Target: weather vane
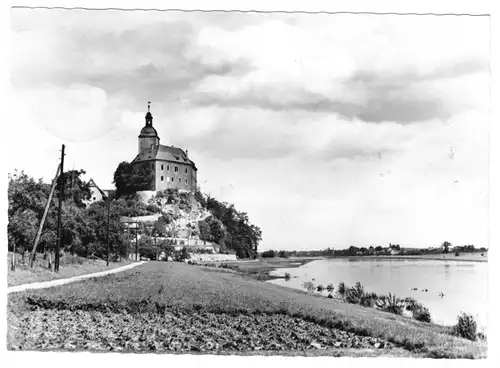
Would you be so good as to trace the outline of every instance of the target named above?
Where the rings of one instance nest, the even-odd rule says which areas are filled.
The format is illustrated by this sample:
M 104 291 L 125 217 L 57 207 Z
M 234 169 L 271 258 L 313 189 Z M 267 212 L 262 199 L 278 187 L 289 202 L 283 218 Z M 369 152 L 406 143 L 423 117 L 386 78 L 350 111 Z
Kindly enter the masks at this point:
M 151 102 L 149 100 L 148 102 L 148 112 L 150 112 L 150 106 Z

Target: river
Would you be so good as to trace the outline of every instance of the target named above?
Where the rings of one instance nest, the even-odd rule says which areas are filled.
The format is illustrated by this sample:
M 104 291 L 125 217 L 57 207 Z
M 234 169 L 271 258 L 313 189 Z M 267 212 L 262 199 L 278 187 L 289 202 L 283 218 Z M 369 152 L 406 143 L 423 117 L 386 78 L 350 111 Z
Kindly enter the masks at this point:
M 268 282 L 288 287 L 304 290 L 303 283 L 310 280 L 316 285 L 321 285 L 333 284 L 336 290 L 339 282 L 343 281 L 348 286 L 353 286 L 358 280 L 364 287 L 365 291 L 386 294 L 390 292 L 402 298 L 411 296 L 429 308 L 433 322 L 446 325 L 454 325 L 461 311 L 474 315 L 477 319 L 481 328 L 486 330 L 487 320 L 488 285 L 488 262 L 449 261 L 413 259 L 359 259 L 329 259 L 313 261 L 297 268 L 279 269 L 270 274 L 275 275 L 283 275 L 288 272 L 292 278 L 287 281 L 283 279 L 275 279 Z M 441 298 L 440 293 L 444 294 Z

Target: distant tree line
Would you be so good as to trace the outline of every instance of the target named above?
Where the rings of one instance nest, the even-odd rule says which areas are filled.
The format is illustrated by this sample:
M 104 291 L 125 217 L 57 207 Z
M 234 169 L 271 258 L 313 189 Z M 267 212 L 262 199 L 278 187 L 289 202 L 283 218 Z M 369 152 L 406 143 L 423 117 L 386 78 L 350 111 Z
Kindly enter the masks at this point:
M 361 247 L 351 246 L 346 249 L 337 249 L 329 248 L 322 250 L 317 250 L 297 251 L 293 250 L 289 251 L 281 250 L 269 250 L 261 252 L 260 256 L 264 258 L 271 258 L 278 257 L 282 258 L 295 257 L 344 257 L 359 256 L 382 255 L 389 255 L 393 254 L 406 255 L 413 255 L 436 254 L 447 253 L 452 251 L 456 253 L 483 252 L 487 252 L 487 247 L 475 248 L 474 245 L 458 246 L 452 247 L 452 244 L 448 242 L 444 242 L 441 247 L 435 248 L 405 248 L 398 244 L 389 243 L 388 247 L 377 246 Z

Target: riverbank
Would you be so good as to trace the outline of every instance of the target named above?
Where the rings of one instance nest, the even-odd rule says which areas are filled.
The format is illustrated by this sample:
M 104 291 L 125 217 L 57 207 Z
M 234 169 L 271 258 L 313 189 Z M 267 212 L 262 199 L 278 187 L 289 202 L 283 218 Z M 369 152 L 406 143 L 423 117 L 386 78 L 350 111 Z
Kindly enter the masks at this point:
M 482 257 L 481 253 L 463 253 L 456 257 L 454 253 L 449 253 L 445 254 L 435 254 L 413 255 L 396 255 L 364 256 L 359 256 L 345 257 L 343 258 L 356 259 L 399 259 L 422 260 L 429 260 L 452 261 L 477 262 L 488 262 L 488 257 L 486 252 Z M 335 259 L 339 257 L 335 257 Z
M 450 335 L 446 327 L 408 320 L 403 317 L 355 305 L 340 303 L 333 300 L 258 281 L 246 275 L 212 268 L 169 262 L 149 262 L 126 272 L 43 290 L 28 291 L 8 295 L 8 348 L 12 350 L 45 350 L 167 352 L 237 353 L 303 355 L 306 350 L 312 355 L 445 357 L 454 358 L 485 358 L 487 346 L 485 342 L 474 342 Z

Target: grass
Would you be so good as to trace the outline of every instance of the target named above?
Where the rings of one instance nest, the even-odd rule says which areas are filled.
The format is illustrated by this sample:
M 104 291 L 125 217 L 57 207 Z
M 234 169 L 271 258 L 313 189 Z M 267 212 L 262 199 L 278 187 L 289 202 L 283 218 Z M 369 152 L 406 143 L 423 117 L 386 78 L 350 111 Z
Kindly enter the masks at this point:
M 402 317 L 355 305 L 340 303 L 332 299 L 317 296 L 267 283 L 262 283 L 249 276 L 177 263 L 150 262 L 125 272 L 43 290 L 32 290 L 21 293 L 9 294 L 8 299 L 9 325 L 15 326 L 16 318 L 30 312 L 27 298 L 55 307 L 67 309 L 106 305 L 117 310 L 130 306 L 134 309 L 141 305 L 145 308 L 161 305 L 171 308 L 190 308 L 231 313 L 258 313 L 283 314 L 304 319 L 322 325 L 338 328 L 364 336 L 370 336 L 382 338 L 418 356 L 457 358 L 482 358 L 486 356 L 486 343 L 479 341 L 473 342 L 450 334 L 449 328 L 432 324 L 425 324 Z M 9 329 L 9 340 L 15 340 L 19 330 Z
M 10 266 L 10 257 L 13 255 L 9 253 L 7 281 L 9 287 L 37 282 L 47 281 L 83 275 L 120 267 L 130 262 L 126 260 L 119 262 L 110 262 L 108 267 L 105 261 L 97 259 L 92 260 L 70 255 L 63 255 L 60 260 L 59 272 L 57 273 L 50 270 L 46 267 L 47 261 L 43 260 L 41 254 L 37 257 L 34 268 L 29 268 L 29 259 L 25 258 L 25 264 L 22 264 L 20 255 L 16 255 L 16 267 L 15 271 L 11 271 Z M 52 255 L 52 263 L 54 261 Z

